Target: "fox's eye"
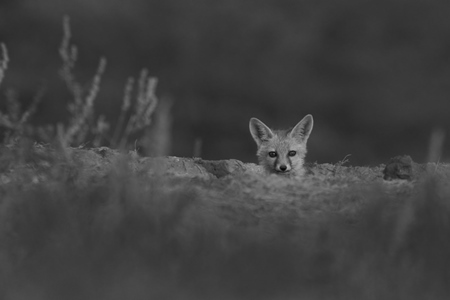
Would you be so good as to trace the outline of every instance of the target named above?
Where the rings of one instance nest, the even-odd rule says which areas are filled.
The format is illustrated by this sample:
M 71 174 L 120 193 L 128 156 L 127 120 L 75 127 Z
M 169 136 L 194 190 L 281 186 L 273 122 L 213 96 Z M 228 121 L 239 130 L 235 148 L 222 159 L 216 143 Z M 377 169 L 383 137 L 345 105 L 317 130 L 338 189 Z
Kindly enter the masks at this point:
M 289 157 L 290 155 L 291 157 L 296 155 L 296 151 L 289 151 L 288 153 Z
M 277 153 L 275 151 L 272 151 L 268 152 L 269 157 L 272 157 L 273 158 L 277 156 Z

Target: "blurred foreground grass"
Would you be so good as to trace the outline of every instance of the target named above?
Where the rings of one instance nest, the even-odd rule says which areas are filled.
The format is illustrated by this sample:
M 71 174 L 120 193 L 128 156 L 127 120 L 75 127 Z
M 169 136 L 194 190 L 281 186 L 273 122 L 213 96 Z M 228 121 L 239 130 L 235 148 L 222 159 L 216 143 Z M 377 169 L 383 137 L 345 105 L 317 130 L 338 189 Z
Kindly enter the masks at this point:
M 209 180 L 168 175 L 164 170 L 157 175 L 139 167 L 141 162 L 136 156 L 117 153 L 67 148 L 57 150 L 25 143 L 21 147 L 1 146 L 0 159 L 0 298 L 5 299 L 447 299 L 450 295 L 450 194 L 448 166 L 440 165 L 414 182 L 386 182 L 381 179 L 381 168 L 360 168 L 326 165 L 313 166 L 314 174 L 299 182 L 249 173 L 236 174 Z M 322 170 L 337 167 L 329 173 Z

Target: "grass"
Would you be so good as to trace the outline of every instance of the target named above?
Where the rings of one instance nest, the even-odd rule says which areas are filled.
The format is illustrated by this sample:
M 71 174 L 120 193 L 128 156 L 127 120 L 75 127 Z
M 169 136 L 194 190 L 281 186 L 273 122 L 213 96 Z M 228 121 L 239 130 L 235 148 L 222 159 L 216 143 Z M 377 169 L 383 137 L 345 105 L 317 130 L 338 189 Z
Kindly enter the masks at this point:
M 152 150 L 161 155 L 165 154 L 170 144 L 170 122 L 160 122 L 150 131 L 154 115 L 160 102 L 156 95 L 157 79 L 149 76 L 146 69 L 142 70 L 136 84 L 134 77 L 129 77 L 125 85 L 123 98 L 118 100 L 122 102 L 120 114 L 113 130 L 111 123 L 100 113 L 94 111 L 94 105 L 101 88 L 102 78 L 105 72 L 107 64 L 106 58 L 100 58 L 97 70 L 88 84 L 80 82 L 76 75 L 76 64 L 78 60 L 78 48 L 70 42 L 72 35 L 69 16 L 64 16 L 63 21 L 63 36 L 59 51 L 62 65 L 59 71 L 60 77 L 71 97 L 67 103 L 68 119 L 56 124 L 49 124 L 37 126 L 30 122 L 45 94 L 45 87 L 41 88 L 36 94 L 27 108 L 23 108 L 17 97 L 17 91 L 9 89 L 6 95 L 6 104 L 0 107 L 0 138 L 4 144 L 14 144 L 23 136 L 42 142 L 49 143 L 57 142 L 63 147 L 77 146 L 88 144 L 92 147 L 107 145 L 114 148 L 127 149 L 136 149 L 136 140 L 141 140 L 144 154 L 152 154 Z M 0 43 L 0 86 L 8 70 L 9 60 L 8 50 L 6 44 Z M 162 101 L 160 112 L 167 118 L 170 117 L 170 100 Z M 153 145 L 157 141 L 162 144 L 157 147 Z M 142 139 L 146 134 L 148 139 Z
M 0 210 L 0 294 L 4 299 L 319 299 L 445 299 L 449 297 L 450 261 L 450 221 L 448 169 L 444 164 L 433 175 L 425 175 L 415 182 L 384 182 L 380 168 L 340 167 L 338 172 L 326 165 L 313 166 L 316 173 L 299 182 L 273 177 L 266 178 L 250 173 L 240 173 L 210 180 L 172 176 L 162 171 L 158 177 L 140 168 L 141 159 L 106 149 L 89 150 L 75 149 L 57 150 L 29 143 L 16 150 L 3 146 L 0 158 L 1 165 Z

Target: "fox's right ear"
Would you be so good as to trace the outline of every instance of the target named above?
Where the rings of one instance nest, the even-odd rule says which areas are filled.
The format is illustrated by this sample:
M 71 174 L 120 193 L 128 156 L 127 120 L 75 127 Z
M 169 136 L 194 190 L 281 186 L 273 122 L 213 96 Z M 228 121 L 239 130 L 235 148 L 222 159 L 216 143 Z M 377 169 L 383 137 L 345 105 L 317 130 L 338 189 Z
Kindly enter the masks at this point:
M 256 118 L 251 118 L 249 124 L 250 133 L 257 144 L 259 146 L 262 142 L 270 140 L 274 135 L 271 129 L 263 123 L 263 122 Z

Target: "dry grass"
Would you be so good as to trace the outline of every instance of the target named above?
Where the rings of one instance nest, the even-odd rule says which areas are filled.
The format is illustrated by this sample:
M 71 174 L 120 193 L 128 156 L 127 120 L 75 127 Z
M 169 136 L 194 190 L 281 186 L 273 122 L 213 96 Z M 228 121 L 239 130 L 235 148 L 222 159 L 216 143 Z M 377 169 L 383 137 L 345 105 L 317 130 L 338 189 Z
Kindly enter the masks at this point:
M 158 99 L 156 96 L 157 79 L 148 75 L 148 71 L 145 69 L 141 71 L 136 90 L 134 104 L 134 109 L 121 135 L 121 139 L 114 140 L 119 148 L 123 148 L 126 143 L 128 138 L 137 132 L 148 128 L 152 122 L 152 117 L 156 109 L 158 103 Z M 125 94 L 118 126 L 122 126 L 124 117 L 128 113 L 131 107 L 130 103 L 133 96 L 135 79 L 130 78 L 125 88 Z M 116 136 L 120 135 L 121 127 L 117 127 L 116 132 Z
M 315 165 L 316 172 L 299 183 L 274 176 L 266 178 L 256 174 L 246 173 L 210 180 L 176 177 L 167 175 L 151 176 L 138 172 L 139 159 L 105 149 L 93 151 L 66 148 L 65 153 L 43 147 L 25 145 L 21 151 L 3 147 L 0 157 L 1 172 L 0 203 L 0 277 L 3 283 L 0 293 L 3 299 L 146 299 L 151 298 L 224 299 L 446 299 L 449 295 L 450 245 L 449 168 L 443 164 L 434 175 L 426 176 L 415 182 L 384 182 L 380 168 L 340 167 L 339 174 L 333 175 L 333 169 L 326 165 Z
M 78 59 L 78 51 L 76 46 L 71 43 L 72 34 L 70 24 L 70 19 L 66 16 L 63 20 L 63 36 L 59 51 L 62 64 L 59 74 L 71 96 L 67 106 L 70 117 L 65 121 L 58 124 L 49 124 L 37 127 L 30 124 L 30 120 L 37 109 L 39 103 L 45 94 L 44 87 L 38 91 L 26 110 L 21 107 L 16 91 L 10 90 L 6 93 L 6 112 L 0 111 L 0 128 L 4 144 L 14 144 L 20 136 L 26 136 L 41 142 L 51 143 L 58 142 L 63 148 L 88 144 L 94 147 L 106 145 L 122 149 L 133 149 L 137 140 L 142 139 L 144 133 L 150 129 L 158 104 L 156 93 L 157 79 L 149 76 L 146 69 L 142 70 L 136 85 L 134 77 L 128 80 L 125 88 L 119 120 L 115 125 L 114 132 L 110 132 L 112 127 L 109 121 L 101 114 L 94 111 L 95 102 L 101 89 L 101 84 L 106 68 L 107 62 L 105 58 L 100 58 L 96 72 L 88 85 L 80 82 L 75 75 L 76 64 Z M 0 84 L 1 84 L 8 68 L 9 58 L 6 45 L 0 44 L 1 48 L 0 71 Z M 155 140 L 161 140 L 161 135 L 170 139 L 170 123 L 158 127 L 159 133 L 153 127 L 152 132 Z M 147 138 L 147 144 L 154 146 L 156 141 Z M 162 110 L 166 117 L 170 117 L 170 110 Z M 170 145 L 170 141 L 166 141 L 167 145 Z

